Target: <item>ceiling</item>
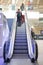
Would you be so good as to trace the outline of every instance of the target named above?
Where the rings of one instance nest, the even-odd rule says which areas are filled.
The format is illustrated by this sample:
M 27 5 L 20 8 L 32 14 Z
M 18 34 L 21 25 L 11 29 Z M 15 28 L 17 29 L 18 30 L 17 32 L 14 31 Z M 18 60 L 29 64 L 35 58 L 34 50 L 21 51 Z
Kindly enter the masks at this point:
M 26 5 L 27 5 L 29 1 L 30 1 L 32 1 L 32 3 L 33 9 L 37 11 L 43 12 L 43 0 L 33 0 L 34 1 L 31 0 L 16 0 L 15 1 L 16 3 L 17 7 L 21 6 L 22 2 L 23 3 Z M 15 0 L 5 0 L 0 0 L 0 5 L 8 5 L 13 3 L 11 2 Z
M 43 12 L 43 0 L 33 0 L 33 4 L 32 2 L 33 8 L 35 10 L 39 10 L 37 11 Z
M 32 1 L 31 5 L 32 4 L 33 7 L 33 10 L 40 12 L 40 13 L 43 13 L 43 0 L 33 0 L 33 1 L 31 0 L 30 1 Z M 39 20 L 34 20 L 31 23 L 33 26 L 35 26 L 35 27 L 37 30 L 42 29 L 43 26 L 43 21 L 40 21 L 40 23 L 38 23 L 39 22 Z M 17 7 L 20 7 L 23 2 L 25 5 L 28 5 L 29 0 L 15 0 L 15 2 Z M 14 1 L 14 0 L 0 0 L 0 5 L 9 5 L 10 4 L 12 5 L 12 1 Z M 4 7 L 5 10 L 8 7 L 10 8 L 9 6 Z M 37 23 L 39 24 L 37 25 Z M 36 24 L 37 26 L 35 26 Z M 36 28 L 36 27 L 38 27 L 38 28 Z M 14 4 L 14 3 L 13 3 Z M 41 22 L 42 22 L 42 23 Z
M 28 5 L 28 2 L 30 1 L 32 5 L 33 6 L 33 10 L 41 12 L 43 12 L 43 0 L 32 0 L 34 1 L 31 0 L 18 0 L 16 5 L 19 7 L 23 2 L 25 5 Z M 32 1 L 33 2 L 31 2 L 31 1 Z
M 12 0 L 0 0 L 0 5 L 8 5 L 12 3 Z

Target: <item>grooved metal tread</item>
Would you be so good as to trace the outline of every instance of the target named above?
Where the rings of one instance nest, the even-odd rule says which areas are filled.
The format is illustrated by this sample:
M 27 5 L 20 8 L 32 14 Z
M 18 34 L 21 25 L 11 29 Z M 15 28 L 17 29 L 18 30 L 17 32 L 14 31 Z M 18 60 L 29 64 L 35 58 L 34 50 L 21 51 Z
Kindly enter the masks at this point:
M 14 45 L 14 54 L 13 52 L 14 58 L 28 58 L 28 53 L 27 40 L 26 33 L 25 24 L 24 24 L 20 27 L 17 26 L 16 35 Z
M 15 45 L 15 47 L 13 48 L 18 49 L 27 49 L 27 48 L 26 44 L 25 46 L 21 45 Z
M 15 45 L 19 45 L 20 47 L 20 45 L 24 45 L 24 46 L 28 44 L 26 43 L 15 43 Z
M 17 54 L 15 53 L 20 54 L 27 54 L 29 52 L 26 50 L 14 50 L 14 54 Z
M 27 40 L 15 40 L 15 43 L 27 43 Z
M 28 54 L 13 54 L 13 58 L 16 59 L 14 58 L 19 59 L 28 59 L 28 57 L 29 59 Z

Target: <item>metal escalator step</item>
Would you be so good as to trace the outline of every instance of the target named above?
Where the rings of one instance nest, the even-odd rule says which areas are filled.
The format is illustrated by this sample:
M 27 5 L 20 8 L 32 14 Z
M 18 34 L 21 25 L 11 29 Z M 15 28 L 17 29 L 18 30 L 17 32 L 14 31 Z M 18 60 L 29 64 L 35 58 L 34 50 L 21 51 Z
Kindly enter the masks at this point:
M 24 31 L 23 31 L 20 30 L 15 32 L 19 33 L 26 33 L 26 31 Z
M 16 33 L 16 35 L 26 35 L 26 33 Z
M 15 40 L 15 43 L 27 43 L 27 40 Z
M 18 43 L 19 42 L 23 43 L 21 42 L 25 42 L 24 43 L 28 41 L 26 40 L 19 40 L 17 39 L 14 41 Z
M 21 29 L 20 28 L 22 29 L 23 28 L 24 30 L 25 26 L 26 25 L 19 27 L 17 25 L 17 29 Z
M 15 36 L 14 48 L 14 57 L 16 58 L 17 57 L 21 57 L 19 58 L 24 57 L 24 58 L 27 57 L 28 59 L 28 50 L 27 43 L 27 39 L 26 32 L 25 23 L 23 24 L 19 27 L 17 25 L 16 37 Z
M 15 45 L 27 45 L 27 43 L 15 43 Z
M 17 39 L 26 39 L 27 41 L 27 37 L 25 36 L 16 36 Z
M 25 28 L 25 26 L 21 27 L 17 27 L 17 30 L 24 30 Z
M 19 28 L 24 29 L 25 28 L 25 24 L 24 26 L 20 26 L 20 27 L 17 26 L 18 29 L 21 29 Z
M 18 47 L 15 47 L 14 50 L 22 50 L 20 49 L 24 50 L 22 49 L 27 50 L 29 49 L 26 47 L 20 47 L 22 48 Z
M 29 52 L 26 50 L 14 50 L 14 54 L 27 54 Z
M 14 58 L 19 59 L 17 58 L 22 59 L 28 59 L 28 54 L 13 54 L 13 58 L 16 59 Z
M 14 48 L 14 50 L 29 50 L 26 48 Z
M 14 49 L 28 49 L 27 45 L 16 45 L 15 44 Z
M 17 29 L 17 32 L 26 32 L 25 28 L 24 30 L 22 30 L 24 29 L 20 30 Z
M 17 32 L 26 32 L 26 29 L 17 29 Z
M 26 33 L 26 31 L 25 31 L 24 31 L 19 30 L 15 32 L 19 33 Z
M 16 35 L 26 35 L 26 33 L 20 32 L 16 32 Z
M 27 35 L 23 33 L 24 34 L 20 33 L 17 33 L 16 36 L 22 36 L 26 37 Z
M 24 28 L 20 29 L 22 28 L 16 30 L 19 32 L 20 30 L 22 32 L 23 30 L 23 32 L 27 30 L 25 28 L 23 29 Z
M 16 37 L 16 40 L 26 40 L 26 37 Z
M 16 32 L 16 35 L 26 35 L 26 33 L 23 33 L 19 32 L 21 33 Z
M 19 42 L 21 43 L 17 42 L 19 43 L 14 43 L 16 46 L 16 44 L 19 45 L 25 45 L 23 46 L 27 45 L 27 42 L 23 43 L 25 42 Z
M 20 38 L 24 38 L 25 37 L 27 39 L 26 35 L 22 36 L 24 35 L 16 35 L 16 39 L 17 37 Z

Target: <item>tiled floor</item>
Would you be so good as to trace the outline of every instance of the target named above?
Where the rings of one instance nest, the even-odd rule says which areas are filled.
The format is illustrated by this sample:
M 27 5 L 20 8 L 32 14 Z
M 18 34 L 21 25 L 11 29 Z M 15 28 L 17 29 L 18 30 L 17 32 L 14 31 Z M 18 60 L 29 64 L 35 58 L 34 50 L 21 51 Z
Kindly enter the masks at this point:
M 37 40 L 39 52 L 38 61 L 37 63 L 31 63 L 30 59 L 12 59 L 10 63 L 6 64 L 6 62 L 5 64 L 2 58 L 0 58 L 0 65 L 43 65 L 43 40 L 39 40 L 41 41 Z
M 38 48 L 38 61 L 39 65 L 43 65 L 43 40 L 37 40 Z
M 34 64 L 39 65 L 37 63 L 33 63 L 35 64 L 31 63 L 30 59 L 16 59 L 14 60 L 12 59 L 10 64 L 7 65 L 13 65 L 11 64 L 16 65 L 36 65 Z

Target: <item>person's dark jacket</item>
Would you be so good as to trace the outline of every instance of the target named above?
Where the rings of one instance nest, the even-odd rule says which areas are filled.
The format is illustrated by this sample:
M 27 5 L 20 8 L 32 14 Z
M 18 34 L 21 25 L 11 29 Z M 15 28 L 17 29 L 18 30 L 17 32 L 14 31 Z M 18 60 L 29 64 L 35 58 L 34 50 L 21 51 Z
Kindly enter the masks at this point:
M 21 21 L 21 17 L 22 13 L 20 12 L 18 12 L 17 15 L 17 21 Z
M 35 34 L 33 31 L 32 32 L 31 30 L 31 35 L 33 39 Z

